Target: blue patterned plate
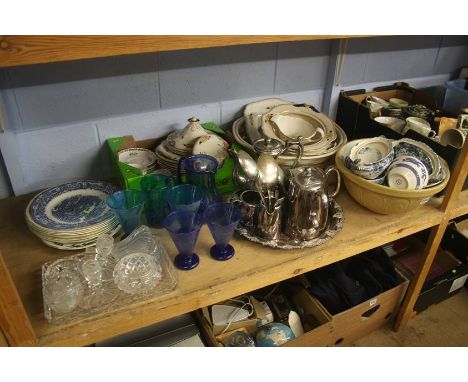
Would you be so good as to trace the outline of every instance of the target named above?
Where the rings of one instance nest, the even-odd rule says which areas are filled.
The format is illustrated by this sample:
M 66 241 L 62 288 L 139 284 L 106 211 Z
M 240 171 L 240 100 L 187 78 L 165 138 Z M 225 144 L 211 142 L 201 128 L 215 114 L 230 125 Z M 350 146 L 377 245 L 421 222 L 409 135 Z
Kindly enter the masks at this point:
M 28 217 L 34 223 L 47 229 L 56 230 L 70 230 L 88 227 L 105 222 L 114 218 L 114 212 L 107 206 L 106 201 L 108 196 L 117 190 L 116 186 L 100 181 L 78 181 L 64 184 L 48 189 L 37 195 L 32 201 L 27 212 Z

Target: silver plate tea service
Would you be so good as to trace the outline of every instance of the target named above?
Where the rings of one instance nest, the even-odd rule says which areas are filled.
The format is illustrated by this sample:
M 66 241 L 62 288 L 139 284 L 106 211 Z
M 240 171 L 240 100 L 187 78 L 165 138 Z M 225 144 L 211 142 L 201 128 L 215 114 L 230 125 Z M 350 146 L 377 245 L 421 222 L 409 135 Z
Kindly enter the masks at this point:
M 337 147 L 346 142 L 346 135 L 342 136 L 334 124 L 327 124 L 325 118 L 317 117 L 316 112 L 307 107 L 286 104 L 278 106 L 274 105 L 260 117 L 261 125 L 248 127 L 255 130 L 261 137 L 250 143 L 245 142 L 245 150 L 231 151 L 231 155 L 235 158 L 233 177 L 241 191 L 233 197 L 244 214 L 237 230 L 241 236 L 250 240 L 270 247 L 290 249 L 319 245 L 332 237 L 342 228 L 342 209 L 334 199 L 340 189 L 340 175 L 334 166 L 323 168 L 307 164 L 307 156 L 312 152 L 326 152 L 325 157 Z M 328 178 L 331 173 L 336 173 L 337 183 L 334 191 L 329 191 Z M 235 127 L 239 125 L 237 120 L 233 129 L 233 135 L 240 144 L 239 132 Z M 286 166 L 281 160 L 286 154 L 289 160 Z M 281 135 L 280 139 L 274 138 L 275 134 Z M 279 100 L 273 99 L 275 103 Z

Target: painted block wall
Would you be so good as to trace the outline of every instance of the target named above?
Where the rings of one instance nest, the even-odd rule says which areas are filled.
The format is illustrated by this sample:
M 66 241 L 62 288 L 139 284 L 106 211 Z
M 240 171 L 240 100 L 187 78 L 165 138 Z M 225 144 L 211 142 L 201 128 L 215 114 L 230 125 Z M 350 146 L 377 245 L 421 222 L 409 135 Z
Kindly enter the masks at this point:
M 6 138 L 0 134 L 0 145 L 15 194 L 22 194 L 72 179 L 109 177 L 109 164 L 104 144 L 106 138 L 119 135 L 132 134 L 138 139 L 156 137 L 184 126 L 188 117 L 197 116 L 204 121 L 213 121 L 224 125 L 241 115 L 243 106 L 250 101 L 275 95 L 299 102 L 309 102 L 321 108 L 327 81 L 333 41 L 318 41 L 226 47 L 146 54 L 10 68 L 0 71 L 0 102 L 5 110 L 10 136 L 7 149 Z M 468 38 L 464 36 L 397 36 L 349 40 L 339 87 L 360 87 L 377 83 L 391 83 L 397 80 L 408 79 L 421 83 L 442 84 L 458 66 L 468 65 Z M 0 198 L 10 193 L 9 182 L 0 165 Z

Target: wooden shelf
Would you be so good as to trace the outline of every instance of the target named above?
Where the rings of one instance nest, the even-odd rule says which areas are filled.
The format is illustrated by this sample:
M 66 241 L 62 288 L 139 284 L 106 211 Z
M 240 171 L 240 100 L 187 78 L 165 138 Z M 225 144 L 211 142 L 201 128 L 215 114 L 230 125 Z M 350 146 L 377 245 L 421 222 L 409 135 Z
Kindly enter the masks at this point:
M 167 35 L 147 36 L 79 36 L 73 35 L 65 36 L 0 36 L 0 67 L 5 67 L 34 64 L 102 57 L 134 54 L 175 50 L 264 43 L 342 38 L 362 36 L 321 35 L 199 35 L 171 36 Z
M 454 219 L 458 217 L 463 215 L 468 214 L 468 189 L 460 192 L 460 194 L 455 203 L 455 204 L 451 210 L 448 214 L 449 220 Z
M 0 200 L 0 249 L 23 302 L 40 346 L 62 345 L 86 345 L 194 310 L 249 291 L 284 280 L 357 254 L 361 252 L 439 224 L 444 214 L 432 206 L 424 206 L 403 215 L 382 215 L 376 214 L 356 204 L 343 189 L 338 199 L 344 210 L 344 227 L 336 237 L 319 247 L 300 250 L 275 250 L 238 238 L 232 239 L 236 252 L 235 257 L 227 262 L 218 262 L 210 258 L 209 249 L 213 242 L 207 228 L 203 227 L 196 248 L 201 260 L 199 267 L 189 272 L 179 272 L 179 285 L 177 290 L 168 295 L 75 323 L 61 326 L 49 325 L 43 316 L 40 270 L 43 262 L 66 256 L 66 252 L 47 247 L 28 231 L 24 218 L 24 210 L 31 195 Z M 175 255 L 175 247 L 164 230 L 154 230 L 161 235 L 171 257 Z

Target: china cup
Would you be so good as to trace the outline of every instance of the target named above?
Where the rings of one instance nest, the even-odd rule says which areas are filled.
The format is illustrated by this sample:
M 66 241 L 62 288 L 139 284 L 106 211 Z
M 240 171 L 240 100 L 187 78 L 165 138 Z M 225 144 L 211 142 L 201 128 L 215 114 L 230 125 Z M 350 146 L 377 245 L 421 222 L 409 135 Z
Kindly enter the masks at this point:
M 418 117 L 410 117 L 406 118 L 406 130 L 405 132 L 409 129 L 413 130 L 424 136 L 429 137 L 433 137 L 437 135 L 435 131 L 431 129 L 431 127 L 430 123 L 423 119 Z

